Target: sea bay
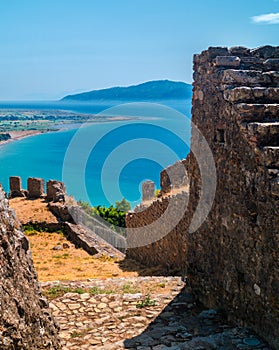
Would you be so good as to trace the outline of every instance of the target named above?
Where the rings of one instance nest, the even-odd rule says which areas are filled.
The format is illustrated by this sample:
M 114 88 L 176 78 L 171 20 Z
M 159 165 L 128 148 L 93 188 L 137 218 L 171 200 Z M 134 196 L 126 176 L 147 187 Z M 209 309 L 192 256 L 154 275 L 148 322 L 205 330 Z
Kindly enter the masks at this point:
M 40 177 L 46 180 L 56 179 L 65 181 L 68 194 L 72 195 L 77 199 L 88 201 L 93 205 L 110 205 L 124 197 L 135 206 L 140 200 L 140 191 L 141 183 L 148 179 L 154 181 L 159 189 L 159 174 L 162 169 L 180 159 L 185 158 L 189 150 L 190 134 L 190 111 L 191 101 L 170 101 L 166 100 L 153 103 L 126 103 L 122 100 L 117 103 L 105 102 L 100 104 L 32 103 L 1 103 L 0 109 L 31 110 L 66 110 L 82 113 L 102 114 L 108 116 L 130 116 L 134 120 L 113 121 L 83 125 L 77 124 L 65 125 L 59 131 L 41 134 L 0 146 L 0 180 L 5 190 L 9 192 L 9 176 L 21 176 L 25 189 L 28 177 Z

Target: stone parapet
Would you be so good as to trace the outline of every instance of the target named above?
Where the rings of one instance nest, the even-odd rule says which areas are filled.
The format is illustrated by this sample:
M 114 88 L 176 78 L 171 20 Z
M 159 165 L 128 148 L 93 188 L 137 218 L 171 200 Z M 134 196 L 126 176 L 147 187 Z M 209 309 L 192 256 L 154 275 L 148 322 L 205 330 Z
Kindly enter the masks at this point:
M 22 188 L 22 182 L 20 177 L 16 176 L 11 176 L 9 180 L 10 184 L 10 196 L 11 198 L 20 197 L 25 197 L 27 193 Z
M 142 184 L 142 201 L 149 201 L 153 199 L 154 199 L 155 193 L 155 183 L 152 181 L 147 181 Z
M 172 165 L 171 165 L 165 169 L 160 173 L 160 182 L 161 190 L 162 194 L 166 194 L 171 192 L 173 188 L 174 189 L 185 187 L 189 185 L 189 181 L 187 171 L 185 165 L 185 161 L 179 161 Z
M 47 183 L 47 195 L 46 199 L 49 201 L 58 202 L 63 202 L 65 201 L 66 191 L 66 187 L 64 183 L 60 181 L 54 180 L 49 180 Z
M 44 180 L 40 178 L 28 178 L 28 197 L 34 199 L 42 197 L 44 194 Z

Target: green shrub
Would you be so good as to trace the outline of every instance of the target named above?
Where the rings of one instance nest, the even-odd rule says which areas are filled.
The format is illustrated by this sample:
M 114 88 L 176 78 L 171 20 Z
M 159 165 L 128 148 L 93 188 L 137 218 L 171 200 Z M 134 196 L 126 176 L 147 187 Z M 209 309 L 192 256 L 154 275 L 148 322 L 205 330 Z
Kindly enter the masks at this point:
M 131 206 L 129 202 L 124 198 L 120 201 L 117 201 L 115 205 L 116 209 L 118 210 L 126 213 L 127 212 L 130 210 L 131 210 Z
M 121 201 L 117 202 L 115 206 L 112 205 L 108 207 L 103 206 L 99 205 L 96 207 L 91 207 L 88 203 L 83 201 L 79 201 L 78 203 L 83 209 L 88 214 L 93 217 L 97 215 L 104 219 L 107 223 L 111 224 L 111 226 L 112 230 L 115 226 L 124 228 L 126 227 L 125 216 L 126 218 L 126 213 L 131 207 L 129 203 L 123 198 Z

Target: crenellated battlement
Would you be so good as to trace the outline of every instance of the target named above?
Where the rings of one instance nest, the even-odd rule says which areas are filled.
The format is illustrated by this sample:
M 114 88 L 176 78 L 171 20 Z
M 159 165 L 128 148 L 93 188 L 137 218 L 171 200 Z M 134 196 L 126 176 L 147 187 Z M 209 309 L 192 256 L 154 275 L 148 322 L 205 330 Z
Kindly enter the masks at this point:
M 46 185 L 46 194 L 45 191 L 45 183 L 44 179 L 40 178 L 35 178 L 31 177 L 27 179 L 27 190 L 22 189 L 22 179 L 18 176 L 11 176 L 10 179 L 10 192 L 9 197 L 11 198 L 22 197 L 26 197 L 32 199 L 36 199 L 44 197 L 49 201 L 57 202 L 61 202 L 65 201 L 66 191 L 66 187 L 64 183 L 60 181 L 54 180 L 49 180 Z

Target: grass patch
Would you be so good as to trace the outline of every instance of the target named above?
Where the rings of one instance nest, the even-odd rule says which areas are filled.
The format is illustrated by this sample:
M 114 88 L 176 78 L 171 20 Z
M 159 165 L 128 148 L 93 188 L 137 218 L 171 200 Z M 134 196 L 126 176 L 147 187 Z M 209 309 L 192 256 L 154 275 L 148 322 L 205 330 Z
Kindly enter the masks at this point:
M 82 337 L 84 335 L 80 332 L 74 331 L 70 334 L 71 338 L 75 339 L 76 338 Z
M 53 255 L 54 260 L 55 259 L 60 259 L 64 257 L 61 255 Z
M 77 288 L 72 291 L 74 293 L 80 294 L 84 294 L 85 292 L 85 290 L 81 288 Z
M 140 290 L 135 286 L 134 286 L 130 283 L 125 283 L 122 287 L 122 292 L 126 294 L 136 294 L 140 292 Z
M 147 295 L 144 300 L 140 301 L 136 304 L 136 307 L 142 309 L 140 308 L 144 308 L 154 306 L 156 305 L 156 301 L 150 299 L 150 295 Z
M 39 223 L 28 223 L 30 224 L 23 225 L 24 231 L 24 232 L 27 236 L 30 235 L 35 235 L 42 232 L 50 234 L 55 232 L 56 233 L 59 235 L 64 236 L 64 232 L 62 229 L 58 230 L 55 228 L 52 229 L 47 226 L 47 225 Z
M 84 288 L 77 288 L 65 287 L 61 285 L 57 285 L 43 290 L 42 294 L 50 300 L 55 299 L 61 297 L 67 293 L 74 293 L 81 294 L 88 293 L 92 295 L 105 294 L 111 294 L 115 293 L 115 290 L 109 289 L 103 289 L 96 287 L 90 288 L 92 289 Z
M 26 236 L 35 236 L 39 234 L 39 231 L 35 230 L 34 228 L 30 226 L 26 226 L 25 228 L 24 226 L 24 232 Z
M 94 287 L 90 289 L 90 293 L 91 295 L 106 294 L 114 294 L 116 291 L 112 289 L 103 289 L 98 287 Z
M 38 267 L 37 270 L 42 271 L 49 271 L 49 268 L 47 267 Z
M 51 300 L 56 298 L 61 297 L 65 294 L 72 291 L 70 287 L 66 287 L 59 285 L 56 286 L 54 286 L 45 290 L 43 290 L 42 294 Z

